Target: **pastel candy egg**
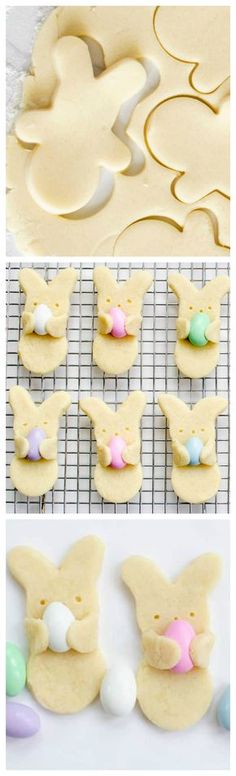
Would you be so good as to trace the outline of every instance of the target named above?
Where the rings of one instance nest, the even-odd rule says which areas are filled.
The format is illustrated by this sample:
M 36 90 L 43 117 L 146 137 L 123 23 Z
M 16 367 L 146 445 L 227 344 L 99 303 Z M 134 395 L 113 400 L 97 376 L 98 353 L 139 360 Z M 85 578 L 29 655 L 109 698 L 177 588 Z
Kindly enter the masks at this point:
M 28 435 L 27 438 L 29 445 L 29 449 L 28 453 L 27 458 L 32 461 L 36 461 L 40 460 L 42 456 L 41 456 L 39 448 L 42 441 L 46 438 L 46 434 L 44 430 L 36 427 L 31 430 Z
M 7 696 L 15 696 L 19 694 L 23 689 L 25 685 L 26 679 L 26 665 L 24 657 L 22 653 L 18 647 L 14 644 L 10 642 L 7 642 L 6 649 L 6 692 Z
M 34 314 L 34 332 L 41 336 L 43 336 L 47 334 L 46 327 L 46 325 L 48 321 L 52 316 L 52 312 L 48 306 L 44 304 L 41 304 L 36 307 Z
M 173 620 L 167 628 L 164 634 L 168 638 L 172 639 L 178 643 L 181 649 L 181 655 L 180 659 L 176 665 L 171 669 L 175 673 L 185 673 L 190 671 L 193 667 L 193 663 L 190 656 L 189 651 L 190 645 L 195 635 L 195 632 L 191 624 L 184 620 Z
M 122 437 L 118 436 L 113 436 L 109 443 L 109 446 L 112 458 L 111 463 L 112 468 L 120 469 L 125 468 L 126 464 L 122 457 L 123 452 L 126 447 L 126 442 Z
M 11 702 L 7 702 L 6 707 L 6 735 L 11 737 L 24 738 L 35 735 L 40 730 L 40 719 L 38 714 L 30 707 L 24 704 Z
M 230 731 L 230 686 L 228 686 L 223 693 L 220 698 L 217 706 L 217 719 L 219 724 L 226 729 Z
M 49 648 L 53 651 L 62 653 L 70 650 L 70 648 L 67 642 L 66 637 L 69 627 L 75 619 L 75 618 L 71 611 L 67 606 L 60 602 L 51 602 L 46 608 L 42 618 L 48 629 L 49 639 Z
M 113 322 L 113 327 L 111 331 L 111 335 L 114 337 L 118 338 L 122 338 L 126 336 L 125 322 L 126 318 L 126 317 L 123 311 L 118 307 L 112 307 L 109 312 L 112 318 Z
M 199 347 L 202 347 L 207 344 L 208 341 L 205 334 L 206 329 L 210 322 L 209 316 L 206 313 L 200 312 L 194 315 L 191 320 L 190 325 L 190 329 L 189 333 L 188 338 L 192 345 Z
M 101 703 L 105 712 L 118 716 L 124 716 L 129 714 L 135 706 L 137 693 L 136 682 L 134 674 L 128 666 L 122 663 L 117 663 L 108 670 L 105 675 L 102 682 L 100 692 L 100 697 Z
M 200 454 L 203 447 L 203 443 L 198 437 L 194 436 L 193 436 L 189 438 L 185 444 L 185 446 L 188 451 L 190 458 L 189 465 L 191 465 L 195 466 L 200 464 Z

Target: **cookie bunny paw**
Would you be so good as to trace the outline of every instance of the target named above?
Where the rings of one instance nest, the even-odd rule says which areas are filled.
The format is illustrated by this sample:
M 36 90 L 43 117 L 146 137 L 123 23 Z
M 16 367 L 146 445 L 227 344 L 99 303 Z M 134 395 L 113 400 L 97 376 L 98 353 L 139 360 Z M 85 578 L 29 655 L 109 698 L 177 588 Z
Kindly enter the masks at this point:
M 26 618 L 25 623 L 25 628 L 27 639 L 28 639 L 30 652 L 33 654 L 40 654 L 47 650 L 48 646 L 48 632 L 47 628 L 45 624 L 41 619 L 31 618 Z
M 180 646 L 173 640 L 159 635 L 153 630 L 149 630 L 143 634 L 142 641 L 145 657 L 146 657 L 149 665 L 155 668 L 162 670 L 170 669 L 178 663 L 181 653 Z
M 204 669 L 208 667 L 210 659 L 210 656 L 215 640 L 214 634 L 207 631 L 198 635 L 192 640 L 190 647 L 190 653 L 193 663 L 196 667 Z

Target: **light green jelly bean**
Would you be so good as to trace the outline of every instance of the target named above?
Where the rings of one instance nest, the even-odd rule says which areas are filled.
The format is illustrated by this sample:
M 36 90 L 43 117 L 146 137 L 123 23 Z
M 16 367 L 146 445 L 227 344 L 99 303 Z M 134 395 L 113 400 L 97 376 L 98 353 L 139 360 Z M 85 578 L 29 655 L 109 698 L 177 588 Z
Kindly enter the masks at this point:
M 23 689 L 25 685 L 26 681 L 26 665 L 24 657 L 22 653 L 18 647 L 11 642 L 7 642 L 6 649 L 6 692 L 7 696 L 15 696 L 19 694 Z
M 188 338 L 192 345 L 199 347 L 202 347 L 207 344 L 208 341 L 205 334 L 206 329 L 210 322 L 209 316 L 206 313 L 200 312 L 194 315 L 191 320 L 190 325 L 190 330 Z

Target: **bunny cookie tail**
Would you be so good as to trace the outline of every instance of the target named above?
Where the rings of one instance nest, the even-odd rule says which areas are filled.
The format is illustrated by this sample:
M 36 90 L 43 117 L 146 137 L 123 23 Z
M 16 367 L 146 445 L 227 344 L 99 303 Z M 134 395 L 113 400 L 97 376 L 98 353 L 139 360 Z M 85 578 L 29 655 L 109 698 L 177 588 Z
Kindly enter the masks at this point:
M 11 463 L 10 470 L 10 475 L 14 486 L 19 492 L 28 497 L 38 497 L 43 495 L 49 491 L 53 486 L 58 476 L 58 465 L 57 460 L 49 460 L 29 461 L 26 459 L 20 459 L 14 456 Z
M 104 500 L 114 503 L 125 503 L 134 497 L 141 488 L 143 475 L 142 471 L 142 467 L 140 463 L 134 466 L 128 465 L 123 469 L 119 470 L 108 467 L 105 468 L 98 463 L 95 470 L 95 483 L 97 490 Z
M 137 337 L 133 336 L 127 336 L 122 339 L 117 339 L 111 336 L 104 335 L 97 333 L 94 341 L 93 352 L 93 360 L 102 371 L 110 375 L 118 375 L 127 372 L 136 359 L 138 351 Z
M 99 650 L 88 654 L 81 654 L 71 650 L 65 654 L 55 653 L 49 650 L 41 655 L 32 655 L 29 659 L 27 670 L 27 685 L 36 699 L 43 707 L 60 714 L 76 713 L 87 706 L 97 697 L 106 668 L 104 659 Z
M 176 341 L 175 356 L 176 364 L 180 372 L 187 377 L 196 379 L 207 376 L 217 365 L 219 357 L 219 343 L 208 342 L 204 348 L 196 348 L 186 339 Z
M 145 716 L 154 724 L 163 729 L 174 731 L 185 729 L 197 723 L 207 711 L 212 699 L 213 690 L 211 678 L 205 669 L 194 669 L 186 674 L 176 674 L 150 667 L 144 659 L 139 668 L 137 678 L 138 701 Z
M 173 466 L 172 477 L 172 482 L 173 488 L 176 494 L 182 501 L 194 504 L 200 504 L 205 502 L 214 497 L 218 490 L 219 489 L 221 477 L 219 468 L 217 463 L 211 466 L 201 465 L 194 467 L 181 467 Z

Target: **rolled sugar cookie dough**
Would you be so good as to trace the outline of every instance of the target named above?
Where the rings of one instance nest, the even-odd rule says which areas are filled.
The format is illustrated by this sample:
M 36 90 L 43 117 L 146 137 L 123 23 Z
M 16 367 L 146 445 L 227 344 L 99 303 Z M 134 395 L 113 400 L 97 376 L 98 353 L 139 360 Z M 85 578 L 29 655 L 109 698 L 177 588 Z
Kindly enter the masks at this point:
M 48 284 L 35 270 L 28 268 L 22 269 L 20 273 L 20 285 L 26 296 L 25 306 L 22 317 L 23 330 L 20 338 L 18 350 L 19 357 L 25 368 L 37 375 L 45 375 L 57 368 L 65 359 L 67 352 L 67 342 L 66 331 L 69 313 L 70 297 L 75 286 L 78 275 L 77 271 L 70 266 L 60 271 Z
M 66 256 L 101 255 L 101 247 L 114 233 L 115 239 L 136 222 L 148 218 L 165 218 L 170 225 L 174 222 L 183 228 L 188 214 L 192 209 L 192 201 L 178 201 L 172 190 L 177 173 L 160 164 L 149 144 L 148 129 L 158 105 L 180 95 L 197 96 L 191 80 L 193 65 L 186 61 L 184 45 L 182 60 L 175 58 L 165 50 L 156 30 L 156 9 L 149 7 L 61 7 L 53 9 L 38 31 L 33 52 L 31 73 L 24 79 L 22 112 L 9 139 L 8 150 L 8 227 L 15 235 L 18 250 L 25 255 L 43 255 Z M 212 192 L 210 179 L 205 182 L 209 196 L 200 199 L 199 206 L 210 210 L 219 237 L 215 245 L 229 246 L 228 220 L 229 204 L 221 193 Z M 97 42 L 103 71 L 94 79 L 91 65 L 90 48 L 83 39 Z M 207 96 L 208 106 L 203 118 L 218 106 L 218 91 L 224 98 L 228 93 L 227 81 L 222 82 Z M 99 165 L 101 172 L 109 168 L 111 182 L 109 193 L 101 192 Z M 120 110 L 131 93 L 132 97 L 125 127 L 120 128 Z M 222 38 L 214 25 L 218 51 L 224 49 L 225 33 L 222 25 Z M 189 255 L 197 255 L 196 241 L 201 240 L 199 230 L 190 243 Z M 171 255 L 173 234 L 170 229 L 165 255 Z M 86 106 L 86 116 L 76 108 L 78 95 Z M 208 16 L 206 19 L 205 37 L 201 34 L 208 54 Z M 83 154 L 78 153 L 78 142 L 83 135 Z M 192 156 L 196 157 L 196 148 L 192 144 Z M 134 162 L 136 157 L 140 161 L 136 169 Z M 184 42 L 186 25 L 183 17 Z M 66 111 L 62 110 L 66 96 Z M 220 119 L 213 124 L 218 127 Z M 152 69 L 152 80 L 148 79 Z
M 207 596 L 218 580 L 221 569 L 220 557 L 209 553 L 197 558 L 187 565 L 173 582 L 166 578 L 154 562 L 144 557 L 134 556 L 127 559 L 122 566 L 122 578 L 135 598 L 137 621 L 141 633 L 144 657 L 139 666 L 137 674 L 137 691 L 138 701 L 145 716 L 158 727 L 172 731 L 182 730 L 196 724 L 205 714 L 212 700 L 213 686 L 208 670 L 210 655 L 214 642 L 214 637 L 209 628 L 209 615 L 207 601 Z M 193 632 L 188 646 L 172 637 L 165 636 L 167 629 L 177 621 Z M 190 667 L 177 674 L 174 669 L 185 649 L 190 657 Z
M 124 503 L 132 499 L 141 488 L 143 475 L 140 460 L 140 423 L 146 402 L 146 396 L 140 391 L 134 391 L 114 413 L 101 399 L 95 397 L 81 398 L 80 403 L 80 408 L 93 422 L 97 448 L 98 460 L 96 465 L 94 478 L 97 490 L 103 499 L 112 503 Z
M 65 557 L 59 569 L 38 551 L 27 547 L 16 547 L 8 553 L 8 566 L 13 576 L 26 591 L 26 617 L 25 624 L 29 645 L 29 658 L 27 668 L 27 684 L 33 695 L 41 705 L 57 713 L 66 714 L 78 712 L 92 702 L 98 694 L 105 669 L 105 661 L 98 647 L 98 615 L 99 611 L 96 587 L 96 581 L 100 572 L 104 549 L 102 542 L 97 537 L 87 536 L 75 543 Z M 69 649 L 63 653 L 52 651 L 49 645 L 50 631 L 43 618 L 49 604 L 60 601 L 68 608 L 73 620 L 65 634 Z M 64 627 L 63 621 L 59 621 L 57 630 Z
M 189 279 L 180 273 L 171 273 L 168 278 L 168 286 L 176 295 L 179 301 L 179 313 L 176 324 L 177 334 L 177 339 L 175 351 L 175 359 L 178 369 L 186 376 L 192 378 L 201 378 L 207 376 L 217 366 L 219 359 L 220 319 L 220 309 L 221 301 L 229 289 L 229 277 L 224 275 L 218 275 L 201 288 L 197 288 Z M 191 332 L 195 324 L 198 328 L 198 337 L 191 339 Z
M 94 282 L 98 295 L 98 330 L 95 336 L 93 348 L 93 359 L 101 370 L 110 375 L 119 375 L 128 371 L 135 361 L 138 353 L 138 343 L 137 339 L 142 320 L 141 314 L 144 294 L 152 284 L 152 277 L 148 271 L 140 270 L 133 272 L 128 280 L 121 284 L 116 281 L 110 269 L 106 267 L 96 266 L 94 270 Z
M 221 477 L 217 462 L 215 442 L 215 421 L 217 417 L 227 406 L 227 399 L 221 396 L 214 396 L 202 399 L 195 404 L 192 409 L 176 396 L 169 394 L 159 394 L 158 401 L 163 414 L 167 417 L 172 446 L 173 459 L 172 478 L 172 486 L 177 496 L 182 500 L 191 504 L 201 504 L 214 497 L 219 489 Z
M 17 385 L 10 389 L 9 402 L 14 413 L 14 430 L 15 454 L 12 459 L 10 469 L 11 480 L 15 488 L 24 495 L 28 497 L 36 497 L 44 495 L 54 486 L 58 475 L 57 450 L 57 437 L 60 417 L 66 412 L 71 403 L 70 395 L 62 390 L 54 393 L 40 405 L 35 405 L 28 391 L 22 387 Z

